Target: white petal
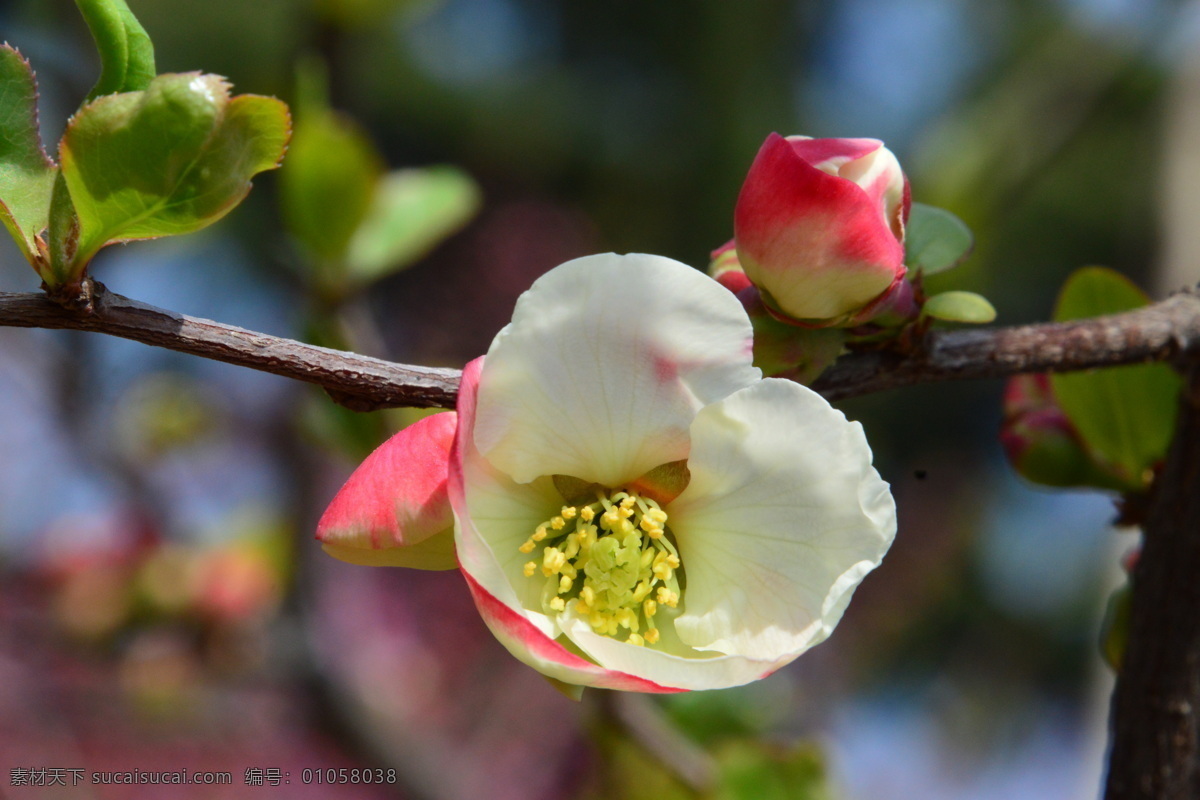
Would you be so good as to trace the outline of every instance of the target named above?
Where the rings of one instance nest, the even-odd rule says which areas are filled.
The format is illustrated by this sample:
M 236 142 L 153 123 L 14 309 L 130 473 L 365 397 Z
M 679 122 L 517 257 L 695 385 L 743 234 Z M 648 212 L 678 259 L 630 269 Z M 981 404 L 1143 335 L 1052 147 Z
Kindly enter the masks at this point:
M 655 683 L 690 690 L 722 689 L 742 685 L 767 676 L 793 658 L 789 656 L 772 661 L 749 658 L 743 656 L 700 652 L 678 642 L 672 643 L 670 629 L 660 621 L 663 638 L 657 646 L 636 646 L 609 636 L 596 634 L 586 622 L 572 612 L 559 615 L 563 633 L 590 657 L 605 668 L 636 676 Z
M 481 453 L 502 471 L 523 484 L 543 475 L 564 474 L 616 487 L 665 462 L 686 458 L 689 448 L 689 428 L 697 409 L 756 381 L 761 375 L 751 364 L 752 332 L 747 316 L 736 298 L 712 279 L 685 265 L 659 256 L 603 254 L 569 261 L 541 277 L 518 301 L 511 324 L 501 331 L 490 348 L 480 383 L 475 442 Z
M 879 563 L 895 535 L 895 506 L 888 488 L 871 465 L 871 453 L 859 424 L 849 422 L 816 393 L 790 381 L 768 379 L 701 410 L 692 427 L 691 484 L 669 507 L 669 525 L 676 535 L 686 580 L 683 608 L 675 628 L 684 642 L 696 648 L 765 659 L 798 654 L 830 635 L 861 578 Z
M 495 468 L 478 454 L 469 433 L 475 418 L 480 358 L 464 367 L 458 406 L 460 423 L 451 460 L 448 479 L 449 496 L 454 512 L 457 555 L 461 568 L 489 594 L 527 619 L 551 639 L 559 634 L 557 624 L 540 610 L 542 584 L 539 579 L 524 577 L 522 565 L 536 556 L 518 550 L 538 526 L 560 510 L 563 502 L 551 479 L 545 478 L 525 484 L 518 484 Z

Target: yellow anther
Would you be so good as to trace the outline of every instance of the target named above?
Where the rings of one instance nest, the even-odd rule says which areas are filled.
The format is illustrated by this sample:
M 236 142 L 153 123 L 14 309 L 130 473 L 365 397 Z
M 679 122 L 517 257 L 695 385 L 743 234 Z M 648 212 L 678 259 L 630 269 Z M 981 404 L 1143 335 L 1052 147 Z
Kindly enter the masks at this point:
M 535 544 L 533 539 L 526 540 L 522 545 L 521 544 L 518 548 L 519 551 L 527 554 L 532 552 L 535 548 Z
M 639 629 L 639 625 L 637 616 L 631 609 L 623 608 L 616 612 L 616 620 L 620 626 L 635 632 Z
M 648 596 L 652 589 L 652 585 L 645 581 L 640 581 L 637 585 L 632 593 L 632 598 L 634 602 L 640 602 Z
M 590 613 L 590 608 L 586 602 L 579 598 L 576 602 L 576 609 L 577 613 L 582 614 L 586 614 Z
M 636 502 L 636 498 L 633 496 L 626 496 L 620 503 L 620 507 L 624 510 L 631 510 Z
M 650 519 L 660 527 L 664 525 L 668 518 L 667 513 L 659 508 L 651 508 L 645 513 L 645 518 Z
M 657 599 L 658 603 L 672 607 L 677 607 L 678 599 L 678 595 L 665 587 L 659 587 L 657 591 Z
M 666 581 L 671 578 L 673 570 L 665 563 L 658 563 L 653 568 L 653 575 L 660 580 Z
M 621 518 L 619 515 L 620 508 L 614 506 L 604 513 L 601 518 L 601 525 L 609 530 L 618 523 Z
M 554 516 L 550 521 L 550 526 L 555 530 L 562 530 L 565 526 L 565 519 L 561 516 Z
M 568 562 L 562 565 L 559 570 L 560 574 L 572 580 L 577 577 L 578 573 L 577 568 Z M 566 557 L 565 552 L 563 557 Z
M 622 505 L 617 510 L 618 515 L 623 519 L 627 519 L 632 516 L 633 516 L 634 512 L 632 508 Z
M 659 528 L 653 528 L 647 530 L 647 534 L 650 539 L 655 540 L 660 539 L 664 534 L 663 529 Z
M 636 633 L 630 633 L 626 641 L 631 644 L 638 646 L 644 646 L 645 641 L 642 636 L 641 636 Z
M 655 628 L 649 628 L 644 635 L 644 641 L 649 644 L 655 644 L 659 639 L 659 630 Z
M 579 511 L 573 506 L 563 506 L 560 513 L 565 520 L 573 519 Z
M 646 617 L 649 618 L 653 617 L 657 611 L 657 603 L 652 599 L 645 599 L 643 606 L 643 610 Z
M 554 597 L 549 601 L 549 605 L 553 610 L 560 611 L 565 610 L 565 602 L 563 598 L 559 597 Z
M 573 579 L 564 574 L 560 578 L 558 592 L 560 594 L 564 594 L 570 591 L 573 586 Z M 527 571 L 527 576 L 532 575 L 532 571 Z
M 601 632 L 608 627 L 610 620 L 609 615 L 599 611 L 593 611 L 588 618 L 589 625 L 594 629 Z
M 580 509 L 580 517 L 585 522 L 591 522 L 595 515 L 595 509 L 590 506 L 585 506 Z
M 548 547 L 544 550 L 543 559 L 543 566 L 542 570 L 544 575 L 549 576 L 558 573 L 561 568 L 566 562 L 566 556 L 556 548 Z
M 640 567 L 643 569 L 649 568 L 652 564 L 654 560 L 655 551 L 651 548 L 647 548 L 646 550 L 642 551 L 640 559 Z
M 595 605 L 595 593 L 592 587 L 584 585 L 580 593 L 580 601 L 588 607 Z
M 640 529 L 649 532 L 661 530 L 659 524 L 647 516 L 643 516 L 639 524 Z
M 531 537 L 532 540 L 536 542 L 544 540 L 548 533 L 546 524 L 544 523 L 538 525 Z
M 523 572 L 526 577 L 532 577 L 537 569 L 537 565 L 534 561 L 530 561 L 525 564 L 523 568 Z

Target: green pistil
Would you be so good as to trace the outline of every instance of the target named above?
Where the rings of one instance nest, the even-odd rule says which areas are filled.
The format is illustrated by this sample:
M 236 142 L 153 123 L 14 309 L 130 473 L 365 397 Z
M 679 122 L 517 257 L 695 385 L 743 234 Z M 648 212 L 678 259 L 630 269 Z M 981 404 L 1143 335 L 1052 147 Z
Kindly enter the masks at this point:
M 597 489 L 595 503 L 563 507 L 560 514 L 537 526 L 532 536 L 518 548 L 522 553 L 532 553 L 541 545 L 541 559 L 526 562 L 523 573 L 532 579 L 539 571 L 546 581 L 542 592 L 543 609 L 552 616 L 567 609 L 569 604 L 598 633 L 615 637 L 626 630 L 625 641 L 636 645 L 653 644 L 659 640 L 659 631 L 653 621 L 660 604 L 676 608 L 680 599 L 679 575 L 680 557 L 666 530 L 667 514 L 655 501 L 627 491 L 605 492 Z

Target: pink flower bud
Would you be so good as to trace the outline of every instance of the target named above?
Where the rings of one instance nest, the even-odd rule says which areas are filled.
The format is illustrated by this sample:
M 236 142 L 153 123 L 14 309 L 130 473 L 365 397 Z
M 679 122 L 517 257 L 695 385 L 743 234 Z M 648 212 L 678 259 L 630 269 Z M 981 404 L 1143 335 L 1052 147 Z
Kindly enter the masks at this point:
M 1121 490 L 1129 488 L 1112 471 L 1107 469 L 1092 456 L 1072 423 L 1056 402 L 1048 376 L 1043 373 L 1014 376 L 1007 384 L 1004 396 L 1005 417 L 1001 427 L 1000 440 L 1010 463 L 1018 474 L 1034 483 L 1058 487 L 1086 486 Z
M 910 204 L 906 180 L 894 155 L 879 141 L 871 139 L 816 139 L 770 135 L 759 151 L 740 193 L 735 212 L 735 242 L 741 267 L 775 309 L 790 318 L 836 324 L 856 316 L 895 286 L 904 272 L 904 226 Z

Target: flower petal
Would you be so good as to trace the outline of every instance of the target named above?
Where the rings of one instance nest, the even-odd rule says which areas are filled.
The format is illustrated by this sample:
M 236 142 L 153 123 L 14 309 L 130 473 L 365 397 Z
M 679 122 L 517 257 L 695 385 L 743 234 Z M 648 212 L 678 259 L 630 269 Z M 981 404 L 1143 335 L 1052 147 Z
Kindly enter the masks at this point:
M 554 620 L 540 611 L 542 583 L 525 577 L 521 568 L 532 556 L 517 549 L 534 531 L 538 524 L 550 518 L 563 505 L 550 477 L 520 485 L 499 471 L 478 453 L 470 434 L 476 415 L 479 379 L 485 360 L 481 356 L 465 366 L 460 384 L 458 406 L 460 425 L 450 464 L 448 488 L 455 519 L 455 538 L 460 568 L 498 601 L 514 609 L 550 638 L 560 633 Z
M 477 607 L 490 630 L 514 657 L 546 676 L 565 683 L 602 688 L 653 693 L 671 693 L 685 690 L 671 683 L 661 684 L 633 675 L 601 667 L 570 651 L 561 644 L 548 636 L 525 617 L 489 593 L 464 570 L 464 575 Z
M 456 413 L 450 412 L 429 416 L 395 434 L 374 451 L 352 474 L 328 506 L 318 524 L 316 537 L 330 554 L 353 563 L 417 566 L 428 569 L 454 569 L 453 549 L 444 542 L 432 543 L 407 557 L 399 551 L 449 531 L 453 522 L 447 490 L 448 463 L 457 423 Z
M 903 266 L 903 247 L 877 199 L 853 181 L 829 174 L 798 155 L 792 143 L 772 133 L 758 153 L 740 193 L 735 211 L 735 239 L 742 268 L 754 284 L 767 290 L 782 311 L 797 319 L 830 319 L 855 311 L 886 290 Z M 871 192 L 884 191 L 873 183 Z
M 522 484 L 544 475 L 562 474 L 617 487 L 663 463 L 688 457 L 688 429 L 698 408 L 756 381 L 761 375 L 751 364 L 751 327 L 738 300 L 714 281 L 683 264 L 659 256 L 603 254 L 569 261 L 541 277 L 518 301 L 512 322 L 493 341 L 481 379 L 474 437 L 480 452 L 496 467 Z
M 382 549 L 365 548 L 327 543 L 322 544 L 322 549 L 329 555 L 351 564 L 369 566 L 403 567 L 428 570 L 452 570 L 458 568 L 452 527 L 448 527 L 442 531 L 416 544 Z
M 587 655 L 611 669 L 638 676 L 653 683 L 674 686 L 682 690 L 703 690 L 727 688 L 742 685 L 767 676 L 792 659 L 791 655 L 770 660 L 701 652 L 684 645 L 668 626 L 659 621 L 661 636 L 659 643 L 654 646 L 637 646 L 612 637 L 595 633 L 585 620 L 569 611 L 562 615 L 561 625 L 565 634 Z
M 767 660 L 794 657 L 830 635 L 861 578 L 879 564 L 896 531 L 895 506 L 887 486 L 871 465 L 871 453 L 860 425 L 849 421 L 815 392 L 786 380 L 768 379 L 701 410 L 692 427 L 691 484 L 669 508 L 671 530 L 675 533 L 687 581 L 683 613 L 675 623 L 682 641 L 696 648 Z

